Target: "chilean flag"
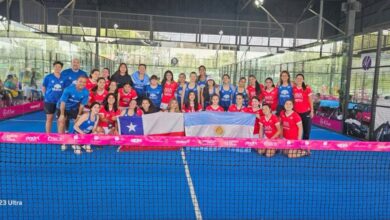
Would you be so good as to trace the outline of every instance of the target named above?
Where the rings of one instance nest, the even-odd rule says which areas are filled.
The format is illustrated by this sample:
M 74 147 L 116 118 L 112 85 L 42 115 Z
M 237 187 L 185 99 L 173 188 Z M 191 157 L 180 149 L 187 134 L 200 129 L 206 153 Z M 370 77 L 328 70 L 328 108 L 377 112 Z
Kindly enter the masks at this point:
M 157 113 L 142 115 L 142 117 L 135 116 L 131 117 L 127 117 L 123 116 L 118 118 L 118 123 L 119 131 L 120 135 L 134 135 L 157 136 L 184 136 L 184 120 L 183 113 L 177 113 L 157 112 Z
M 158 136 L 185 136 L 184 127 L 184 118 L 182 113 L 174 113 L 158 112 L 152 114 L 142 115 L 142 117 L 137 116 L 127 117 L 126 116 L 118 117 L 117 121 L 118 123 L 118 128 L 120 135 L 135 135 Z M 151 146 L 146 148 L 142 148 L 129 146 L 121 146 L 119 150 L 120 151 L 151 150 L 176 150 L 181 148 L 168 146 L 166 147 L 155 147 Z

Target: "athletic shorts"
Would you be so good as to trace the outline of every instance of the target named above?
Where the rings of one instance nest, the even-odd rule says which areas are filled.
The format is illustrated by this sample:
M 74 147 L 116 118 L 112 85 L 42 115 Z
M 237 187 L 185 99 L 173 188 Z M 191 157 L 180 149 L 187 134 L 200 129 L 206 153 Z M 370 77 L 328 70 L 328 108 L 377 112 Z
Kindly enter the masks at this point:
M 54 114 L 56 111 L 56 103 L 49 103 L 45 102 L 44 105 L 44 110 L 46 114 Z
M 78 115 L 78 109 L 73 109 L 75 110 L 65 110 L 65 111 L 64 115 L 67 120 L 72 119 L 76 119 Z M 60 114 L 61 114 L 60 109 L 57 109 L 57 118 L 59 118 Z

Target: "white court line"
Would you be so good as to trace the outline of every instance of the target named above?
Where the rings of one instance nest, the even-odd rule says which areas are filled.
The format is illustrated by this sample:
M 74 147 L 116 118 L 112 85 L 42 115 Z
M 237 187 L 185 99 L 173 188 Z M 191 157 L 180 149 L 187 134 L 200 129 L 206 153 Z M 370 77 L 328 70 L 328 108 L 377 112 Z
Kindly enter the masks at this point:
M 183 163 L 188 184 L 192 201 L 193 204 L 196 217 L 197 220 L 202 220 L 202 217 L 195 191 L 190 173 L 189 167 L 187 162 L 185 152 L 183 148 L 181 150 L 181 155 Z
M 47 122 L 44 120 L 29 120 L 15 119 L 8 119 L 7 121 L 22 122 Z M 53 120 L 53 123 L 56 123 L 56 120 Z

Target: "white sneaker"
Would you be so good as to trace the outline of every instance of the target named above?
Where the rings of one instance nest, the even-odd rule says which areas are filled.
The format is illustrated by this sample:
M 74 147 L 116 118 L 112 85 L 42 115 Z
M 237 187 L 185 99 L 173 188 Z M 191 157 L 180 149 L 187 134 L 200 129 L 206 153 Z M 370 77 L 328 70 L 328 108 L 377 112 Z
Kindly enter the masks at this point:
M 81 147 L 77 145 L 72 145 L 72 147 L 74 151 L 75 154 L 79 155 L 83 152 L 81 152 Z
M 62 145 L 61 146 L 61 151 L 66 151 L 67 150 L 67 146 L 64 144 Z

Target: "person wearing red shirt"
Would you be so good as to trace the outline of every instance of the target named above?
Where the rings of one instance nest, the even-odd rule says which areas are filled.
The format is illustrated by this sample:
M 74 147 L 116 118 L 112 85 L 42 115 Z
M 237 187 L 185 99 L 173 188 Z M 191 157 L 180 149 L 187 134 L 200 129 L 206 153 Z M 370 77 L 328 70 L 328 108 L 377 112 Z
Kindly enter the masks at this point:
M 193 112 L 198 112 L 202 111 L 202 107 L 200 103 L 198 102 L 197 95 L 194 91 L 190 91 L 188 94 L 188 96 L 183 106 L 182 107 L 182 112 L 186 113 Z
M 206 107 L 206 111 L 220 112 L 224 112 L 224 108 L 219 105 L 219 96 L 216 94 L 215 94 L 211 96 L 211 105 L 210 105 Z
M 247 106 L 249 107 L 245 108 L 244 112 L 254 114 L 256 114 L 256 118 L 254 128 L 254 132 L 253 134 L 254 138 L 258 138 L 259 136 L 259 120 L 262 115 L 261 104 L 258 97 L 256 96 L 255 96 L 250 100 L 252 105 L 253 106 Z
M 301 140 L 303 132 L 302 121 L 298 113 L 296 113 L 293 109 L 293 101 L 291 100 L 287 100 L 284 106 L 285 110 L 283 110 L 280 114 L 280 118 L 283 129 L 282 130 L 281 137 L 282 137 L 288 140 Z M 302 157 L 308 155 L 309 155 L 309 151 L 303 150 L 285 150 L 283 151 L 289 158 L 293 158 Z
M 102 76 L 105 80 L 105 88 L 108 92 L 109 88 L 110 82 L 110 69 L 108 68 L 104 68 L 101 73 L 101 78 Z
M 260 102 L 262 99 L 262 91 L 264 90 L 264 86 L 261 84 L 259 84 L 255 76 L 254 75 L 250 75 L 249 78 L 249 84 L 247 87 L 248 97 L 249 101 L 248 106 L 252 106 L 251 101 L 253 97 L 258 97 Z
M 104 101 L 104 106 L 100 109 L 99 116 L 100 114 L 99 121 L 97 131 L 100 133 L 115 135 L 119 133 L 118 132 L 116 121 L 117 117 L 118 116 L 122 113 L 121 112 L 118 108 L 117 104 L 117 100 L 114 94 L 113 93 L 109 93 Z
M 99 77 L 97 81 L 97 86 L 94 87 L 90 92 L 89 104 L 90 103 L 97 102 L 101 104 L 103 104 L 103 102 L 108 94 L 108 93 L 105 89 L 105 80 L 103 77 Z
M 268 104 L 263 104 L 262 109 L 264 116 L 260 117 L 259 122 L 260 127 L 259 130 L 259 136 L 260 138 L 269 139 L 276 139 L 280 137 L 281 131 L 279 119 L 276 115 L 272 114 L 270 105 Z M 275 149 L 259 149 L 258 152 L 263 155 L 267 157 L 271 157 L 275 155 L 276 151 Z
M 267 78 L 265 81 L 265 88 L 266 89 L 262 90 L 262 96 L 264 99 L 264 103 L 268 104 L 270 106 L 272 113 L 276 113 L 277 108 L 278 104 L 278 90 L 275 86 L 273 82 L 272 78 Z
M 100 74 L 98 69 L 93 69 L 90 73 L 89 78 L 87 80 L 85 88 L 89 91 L 94 88 L 97 84 L 97 80 Z
M 293 87 L 294 105 L 294 111 L 298 113 L 300 116 L 302 120 L 303 131 L 303 135 L 302 139 L 307 141 L 310 137 L 312 119 L 314 115 L 314 112 L 312 96 L 312 91 L 310 87 L 304 83 L 304 75 L 302 74 L 297 74 L 295 80 L 295 86 Z
M 149 114 L 154 113 L 157 111 L 158 111 L 154 105 L 151 99 L 147 97 L 144 97 L 141 101 L 141 106 L 137 111 L 137 115 L 141 116 L 141 115 L 145 114 Z
M 228 112 L 243 112 L 245 111 L 244 100 L 244 95 L 239 93 L 236 96 L 236 98 L 235 103 L 237 104 L 231 104 L 233 105 L 229 106 Z
M 123 86 L 123 88 L 118 89 L 118 97 L 119 107 L 122 108 L 127 108 L 131 100 L 136 99 L 137 99 L 137 94 L 134 88 L 133 90 L 129 83 L 125 83 Z
M 159 106 L 162 110 L 166 110 L 171 99 L 175 97 L 175 94 L 178 87 L 178 84 L 174 81 L 173 77 L 173 73 L 169 70 L 167 70 L 164 74 L 164 76 L 161 84 L 163 92 L 162 93 L 161 105 Z

